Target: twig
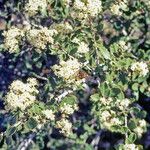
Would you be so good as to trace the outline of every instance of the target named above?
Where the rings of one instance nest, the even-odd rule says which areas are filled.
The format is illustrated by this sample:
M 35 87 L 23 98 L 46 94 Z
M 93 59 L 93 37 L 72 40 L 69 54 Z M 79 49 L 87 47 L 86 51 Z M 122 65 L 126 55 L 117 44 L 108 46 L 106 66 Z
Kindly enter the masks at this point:
M 103 132 L 103 130 L 99 130 L 101 131 L 97 132 L 96 136 L 94 138 L 91 143 L 91 145 L 95 147 L 94 150 L 98 150 L 98 144 L 100 140 L 102 132 Z
M 43 80 L 47 81 L 48 82 L 50 81 L 45 77 L 43 77 L 34 73 L 30 74 L 37 78 Z
M 59 103 L 62 99 L 63 98 L 67 95 L 73 92 L 72 90 L 67 90 L 65 91 L 60 95 L 57 97 L 56 98 L 56 99 Z
M 35 137 L 36 133 L 33 133 L 29 135 L 28 139 L 24 139 L 21 143 L 17 149 L 18 150 L 26 150 L 31 143 L 33 142 L 33 138 Z

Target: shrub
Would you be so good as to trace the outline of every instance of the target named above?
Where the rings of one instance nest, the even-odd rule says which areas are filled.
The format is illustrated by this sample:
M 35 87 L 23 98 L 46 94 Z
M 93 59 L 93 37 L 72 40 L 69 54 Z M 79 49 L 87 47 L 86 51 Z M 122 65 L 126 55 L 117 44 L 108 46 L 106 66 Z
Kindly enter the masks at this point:
M 149 51 L 149 32 L 148 28 L 150 11 L 149 10 L 150 5 L 149 1 L 139 0 L 135 1 L 129 0 L 63 0 L 59 1 L 55 0 L 28 0 L 24 1 L 20 0 L 12 4 L 9 0 L 5 5 L 9 8 L 13 7 L 17 17 L 18 11 L 22 16 L 22 23 L 20 24 L 11 20 L 7 25 L 7 29 L 2 33 L 1 52 L 13 56 L 13 61 L 17 61 L 18 57 L 23 65 L 22 70 L 28 74 L 22 78 L 16 79 L 10 83 L 9 88 L 6 92 L 2 92 L 5 107 L 3 109 L 5 118 L 2 124 L 5 129 L 1 134 L 1 149 L 48 149 L 85 149 L 89 150 L 101 148 L 99 139 L 109 131 L 114 135 L 118 134 L 119 140 L 107 148 L 109 149 L 113 148 L 121 150 L 138 150 L 143 148 L 139 141 L 143 134 L 147 131 L 148 123 L 145 119 L 147 114 L 140 106 L 138 101 L 141 93 L 148 97 L 150 96 L 149 77 L 150 59 Z M 49 54 L 57 59 L 56 63 L 51 66 L 48 59 Z

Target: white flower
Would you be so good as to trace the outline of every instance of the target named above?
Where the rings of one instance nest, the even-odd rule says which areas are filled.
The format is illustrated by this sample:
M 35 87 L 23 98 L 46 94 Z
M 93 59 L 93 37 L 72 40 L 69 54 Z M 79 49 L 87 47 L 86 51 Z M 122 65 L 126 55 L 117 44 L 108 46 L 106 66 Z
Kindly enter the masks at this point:
M 129 99 L 125 98 L 126 99 L 118 100 L 117 99 L 117 104 L 120 110 L 123 110 L 127 108 L 131 103 L 131 101 Z
M 76 52 L 81 53 L 85 53 L 89 52 L 89 48 L 87 44 L 83 42 L 80 42 L 79 44 L 78 51 Z
M 39 52 L 40 54 L 41 50 L 41 49 L 45 49 L 46 48 L 46 44 L 51 43 L 49 44 L 53 44 L 54 42 L 53 36 L 57 34 L 57 31 L 53 29 L 48 29 L 47 27 L 43 27 L 40 29 L 33 29 L 29 30 L 27 34 L 27 38 L 31 45 L 32 45 L 36 48 L 37 52 Z
M 122 14 L 122 12 L 120 10 L 120 6 L 117 4 L 113 4 L 110 9 L 113 14 L 121 16 Z
M 94 17 L 94 16 L 98 15 L 98 14 L 102 9 L 101 3 L 102 4 L 100 0 L 87 0 L 87 9 L 89 14 Z
M 139 126 L 142 127 L 146 127 L 146 122 L 143 118 L 142 120 L 139 120 Z
M 78 60 L 74 58 L 75 59 L 70 59 L 65 62 L 66 61 L 60 61 L 60 65 L 55 65 L 51 68 L 53 69 L 55 74 L 59 77 L 62 77 L 65 81 L 69 83 L 73 83 L 75 80 L 76 73 L 80 70 L 81 66 L 81 65 L 78 61 Z
M 122 10 L 126 10 L 128 6 L 127 7 L 127 2 L 128 1 L 124 0 L 120 2 L 118 2 L 113 4 L 110 9 L 113 14 L 121 16 L 123 12 L 122 11 Z
M 75 37 L 72 41 L 74 43 L 79 44 L 80 42 L 80 40 L 79 39 Z
M 66 34 L 67 34 L 73 31 L 73 29 L 72 25 L 68 22 L 66 22 L 68 21 L 64 22 L 54 25 L 54 29 L 56 29 L 59 33 L 63 34 L 61 33 Z
M 56 125 L 58 129 L 59 128 L 61 131 L 60 132 L 67 136 L 72 132 L 72 123 L 67 120 L 68 119 L 62 118 L 61 120 L 57 121 Z
M 147 125 L 145 120 L 143 119 L 141 120 L 139 120 L 138 125 L 134 130 L 135 134 L 136 133 L 140 138 L 145 131 L 146 131 L 146 125 Z
M 110 120 L 110 124 L 115 125 L 121 125 L 122 123 L 123 122 L 118 119 L 120 118 L 113 118 Z
M 62 0 L 67 8 L 68 6 L 69 8 L 69 5 L 71 1 L 72 0 Z
M 149 72 L 149 70 L 147 64 L 144 62 L 136 62 L 132 64 L 131 69 L 133 72 L 136 72 L 140 75 L 138 76 L 143 76 L 143 77 L 147 75 Z
M 51 110 L 45 109 L 47 110 L 43 110 L 42 112 L 45 116 L 46 118 L 51 120 L 55 120 L 55 116 L 52 110 Z
M 100 101 L 103 105 L 110 105 L 111 101 L 112 103 L 112 98 L 110 97 L 108 98 L 102 97 L 101 96 Z
M 87 9 L 85 3 L 80 0 L 75 0 L 74 4 L 74 8 L 85 11 Z
M 19 45 L 21 41 L 21 39 L 24 35 L 24 31 L 20 29 L 15 27 L 11 27 L 8 31 L 4 31 L 3 35 L 4 37 L 4 44 L 5 48 L 9 50 L 10 53 L 15 53 L 19 51 Z
M 14 81 L 13 82 L 10 86 L 9 89 L 10 89 L 6 96 L 5 95 L 5 100 L 8 107 L 8 109 L 13 109 L 20 108 L 21 110 L 25 110 L 25 109 L 36 101 L 36 95 L 37 95 L 39 91 L 36 88 L 36 87 L 38 84 L 37 85 L 37 81 L 35 81 L 36 83 L 35 85 L 35 83 L 33 84 L 29 82 L 25 83 L 22 82 L 18 80 Z M 30 80 L 34 80 L 35 79 L 28 79 Z
M 102 127 L 109 129 L 111 129 L 112 126 L 117 125 L 122 125 L 123 123 L 119 118 L 116 113 L 115 111 L 111 110 L 110 111 L 104 110 L 101 114 L 100 119 Z
M 124 146 L 124 150 L 139 150 L 137 146 L 134 144 L 125 144 Z
M 60 111 L 65 114 L 69 115 L 74 113 L 74 111 L 78 109 L 77 105 L 76 104 L 72 105 L 64 103 L 63 106 L 60 107 Z
M 107 120 L 110 116 L 111 118 L 111 115 L 109 111 L 103 111 L 101 115 L 103 119 Z
M 136 127 L 134 130 L 135 134 L 136 133 L 140 138 L 144 132 L 144 129 L 143 128 L 139 126 L 140 127 Z
M 131 49 L 130 43 L 126 43 L 126 42 L 122 40 L 118 42 L 120 43 L 119 44 L 121 48 L 129 52 Z M 123 29 L 123 31 L 124 31 L 124 30 Z
M 83 2 L 80 0 L 75 0 L 74 4 L 74 8 L 82 12 L 87 13 L 91 16 L 94 17 L 97 15 L 98 15 L 98 13 L 102 10 L 101 1 L 99 0 L 87 0 L 87 2 Z
M 44 11 L 46 10 L 47 4 L 47 0 L 29 0 L 25 7 L 25 9 L 29 15 L 29 16 L 33 16 L 37 14 L 39 10 Z

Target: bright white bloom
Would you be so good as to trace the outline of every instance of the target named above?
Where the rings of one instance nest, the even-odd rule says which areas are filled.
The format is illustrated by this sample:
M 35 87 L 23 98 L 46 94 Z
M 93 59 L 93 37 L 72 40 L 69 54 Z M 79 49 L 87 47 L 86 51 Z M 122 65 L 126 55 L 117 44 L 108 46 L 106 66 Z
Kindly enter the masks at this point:
M 102 4 L 100 0 L 87 0 L 87 10 L 90 15 L 94 17 L 94 16 L 98 15 L 98 14 L 102 9 L 101 3 Z
M 139 150 L 139 148 L 134 144 L 125 144 L 124 146 L 124 150 Z
M 122 121 L 119 120 L 119 118 L 113 118 L 110 120 L 110 124 L 114 125 L 118 125 L 122 124 Z
M 13 82 L 12 83 L 9 88 L 10 89 L 6 96 L 5 95 L 5 100 L 8 107 L 8 109 L 13 109 L 20 108 L 21 110 L 25 110 L 25 109 L 36 101 L 36 96 L 38 93 L 39 92 L 36 87 L 39 84 L 35 81 L 33 85 L 31 81 L 30 83 L 30 80 L 33 81 L 34 79 L 29 79 L 27 83 L 23 83 L 22 81 L 18 80 L 17 80 Z
M 79 39 L 75 37 L 72 41 L 74 43 L 79 44 L 80 42 L 80 40 Z
M 138 76 L 143 76 L 143 77 L 147 75 L 149 72 L 149 70 L 147 64 L 144 62 L 136 62 L 132 64 L 131 69 L 133 72 L 136 72 L 140 75 Z
M 89 48 L 87 44 L 84 42 L 80 42 L 79 44 L 78 51 L 77 52 L 81 53 L 85 53 L 89 52 Z
M 85 3 L 80 0 L 75 0 L 74 4 L 74 8 L 79 10 L 84 11 L 87 9 Z
M 122 40 L 118 42 L 120 43 L 118 44 L 122 47 L 121 48 L 129 52 L 131 49 L 130 43 L 126 43 L 126 42 Z
M 77 105 L 76 104 L 72 105 L 64 103 L 63 106 L 60 107 L 60 111 L 64 114 L 69 115 L 74 113 L 74 111 L 78 109 Z
M 124 1 L 118 2 L 113 4 L 110 9 L 113 14 L 121 16 L 123 12 L 122 11 L 122 10 L 126 10 L 128 6 L 127 3 L 129 2 L 126 0 L 122 0 Z
M 111 115 L 109 111 L 103 111 L 101 115 L 103 119 L 104 118 L 106 121 L 110 116 L 111 118 Z
M 102 9 L 101 3 L 102 4 L 100 0 L 87 0 L 87 2 L 83 2 L 80 0 L 75 0 L 74 4 L 74 8 L 81 11 L 82 12 L 83 10 L 84 13 L 88 13 L 89 14 L 93 17 L 95 17 L 97 14 L 98 16 L 98 14 Z
M 55 74 L 59 77 L 62 77 L 65 81 L 69 83 L 73 83 L 75 81 L 76 73 L 80 70 L 81 66 L 81 65 L 78 61 L 78 60 L 74 58 L 75 59 L 70 59 L 67 61 L 60 61 L 60 65 L 55 65 L 51 68 L 53 69 Z
M 136 127 L 134 130 L 134 132 L 139 136 L 137 137 L 141 137 L 144 132 L 144 129 L 141 127 Z
M 126 109 L 131 103 L 131 101 L 129 99 L 125 98 L 126 99 L 118 100 L 117 99 L 116 105 L 120 108 L 118 109 L 123 110 Z
M 63 134 L 68 136 L 71 132 L 72 134 L 72 123 L 67 120 L 68 119 L 62 118 L 61 120 L 57 121 L 56 125 L 58 129 L 59 128 L 61 131 L 59 132 L 63 133 Z
M 120 121 L 119 119 L 116 115 L 116 113 L 115 112 L 111 110 L 109 111 L 106 110 L 102 112 L 101 115 L 100 119 L 101 121 L 101 125 L 106 128 L 109 129 L 112 127 L 110 126 L 117 125 L 121 125 L 122 123 L 121 119 Z
M 40 115 L 36 115 L 38 114 L 34 115 L 33 117 L 36 121 L 38 123 L 37 126 L 38 129 L 41 129 L 46 122 L 47 120 Z
M 111 97 L 108 98 L 102 97 L 101 96 L 100 101 L 103 105 L 111 105 L 109 104 L 113 101 Z
M 143 118 L 142 120 L 139 120 L 139 126 L 144 127 L 146 127 L 146 122 Z
M 15 27 L 11 27 L 8 31 L 4 31 L 3 35 L 4 37 L 4 44 L 5 48 L 9 50 L 10 53 L 14 53 L 19 51 L 19 45 L 21 41 L 21 39 L 24 35 L 24 31 L 20 29 Z
M 29 0 L 25 7 L 25 9 L 29 15 L 29 16 L 33 16 L 37 14 L 39 10 L 44 12 L 46 10 L 47 6 L 47 0 Z
M 66 7 L 69 7 L 69 5 L 71 1 L 72 0 L 62 0 Z
M 121 16 L 122 15 L 122 11 L 120 11 L 120 6 L 117 4 L 113 4 L 110 9 L 113 14 Z
M 57 32 L 57 31 L 53 29 L 48 29 L 47 27 L 43 27 L 40 29 L 33 29 L 29 30 L 27 34 L 27 38 L 31 45 L 33 45 L 36 49 L 37 47 L 37 52 L 39 52 L 40 54 L 41 50 L 39 49 L 44 49 L 46 48 L 46 44 L 51 43 L 49 44 L 53 44 L 54 42 L 53 36 L 58 33 Z
M 73 31 L 73 29 L 72 25 L 68 22 L 63 22 L 65 23 L 62 23 L 54 25 L 54 29 L 55 29 L 60 33 L 62 33 L 67 34 Z
M 51 120 L 55 120 L 55 116 L 52 110 L 51 110 L 45 109 L 47 110 L 43 110 L 42 112 L 45 116 L 46 118 Z
M 139 120 L 138 125 L 134 130 L 135 134 L 136 133 L 140 138 L 145 131 L 146 131 L 146 125 L 147 125 L 145 120 L 143 119 L 141 120 Z
M 77 11 L 76 13 L 76 11 L 72 11 L 71 13 L 71 17 L 76 19 L 83 20 L 87 18 L 88 18 L 88 14 L 82 11 L 81 12 Z

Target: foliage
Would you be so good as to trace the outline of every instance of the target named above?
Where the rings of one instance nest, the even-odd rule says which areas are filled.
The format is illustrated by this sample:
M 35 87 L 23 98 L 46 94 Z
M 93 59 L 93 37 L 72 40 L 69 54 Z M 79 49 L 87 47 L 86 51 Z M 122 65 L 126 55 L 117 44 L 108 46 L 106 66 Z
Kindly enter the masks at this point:
M 112 144 L 108 149 L 130 150 L 132 149 L 136 150 L 145 149 L 139 142 L 143 134 L 147 131 L 148 123 L 145 119 L 147 114 L 138 103 L 139 99 L 141 93 L 150 98 L 149 74 L 150 64 L 150 29 L 150 2 L 147 0 L 80 0 L 24 0 L 12 2 L 8 1 L 4 6 L 5 10 L 0 15 L 7 20 L 8 12 L 6 9 L 12 9 L 11 19 L 7 22 L 6 27 L 1 34 L 1 43 L 0 47 L 1 53 L 12 57 L 11 60 L 12 64 L 9 64 L 9 69 L 15 70 L 14 63 L 21 59 L 20 73 L 17 72 L 18 78 L 11 82 L 7 91 L 2 91 L 2 98 L 5 106 L 1 112 L 1 116 L 5 116 L 1 124 L 4 129 L 0 134 L 0 145 L 2 150 L 8 149 L 19 150 L 23 148 L 28 149 L 67 149 L 71 150 L 82 149 L 91 150 L 101 148 L 100 139 L 104 133 L 105 136 L 109 130 L 113 135 L 117 134 L 119 139 Z M 50 58 L 54 58 L 56 63 L 50 63 Z

